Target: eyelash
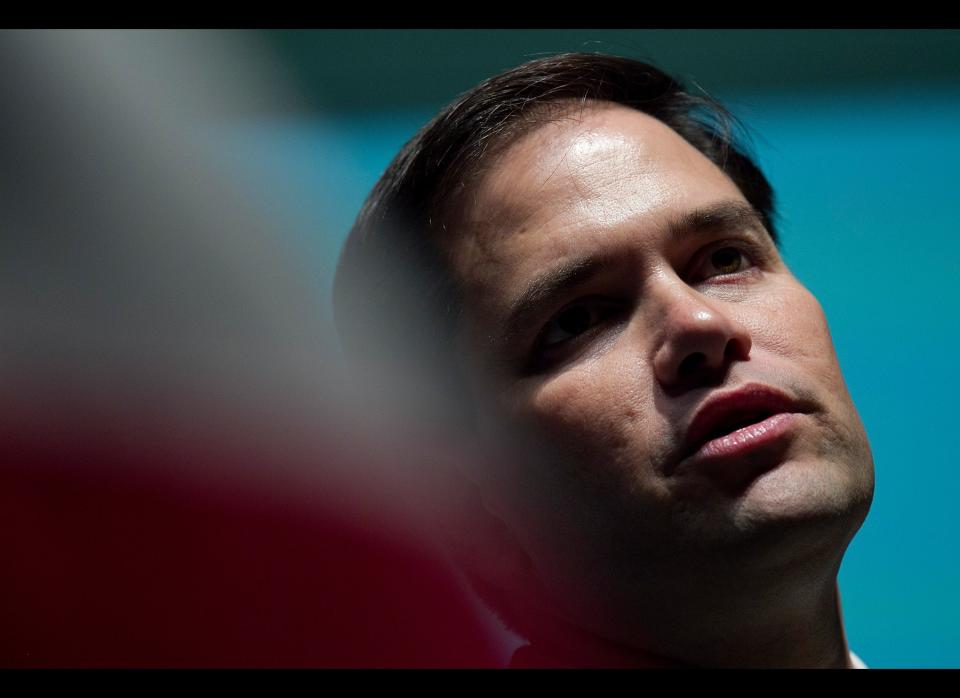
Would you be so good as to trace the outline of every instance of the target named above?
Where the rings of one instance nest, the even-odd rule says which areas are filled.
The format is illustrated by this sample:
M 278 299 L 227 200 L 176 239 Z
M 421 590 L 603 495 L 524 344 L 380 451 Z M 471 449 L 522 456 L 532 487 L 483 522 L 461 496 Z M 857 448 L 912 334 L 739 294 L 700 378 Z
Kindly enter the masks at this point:
M 560 360 L 578 342 L 590 337 L 604 321 L 616 316 L 623 306 L 619 302 L 600 297 L 585 297 L 577 300 L 557 312 L 540 331 L 534 342 L 531 365 L 531 370 L 544 369 L 554 362 Z M 735 250 L 739 253 L 741 262 L 746 261 L 746 267 L 742 265 L 735 270 L 727 273 L 721 272 L 697 280 L 692 283 L 701 283 L 716 277 L 738 277 L 744 274 L 757 271 L 763 259 L 763 251 L 760 246 L 750 241 L 742 240 L 727 240 L 716 243 L 703 252 L 688 268 L 685 277 L 690 279 L 693 272 L 711 259 L 714 254 L 729 249 Z M 601 309 L 599 313 L 591 312 L 590 325 L 581 332 L 571 337 L 546 345 L 546 337 L 556 322 L 566 313 L 577 308 L 586 308 L 590 311 Z
M 751 241 L 745 240 L 726 240 L 710 245 L 688 268 L 685 277 L 690 278 L 692 271 L 702 265 L 704 261 L 708 261 L 714 253 L 730 249 L 735 249 L 746 259 L 749 266 L 745 268 L 739 268 L 733 272 L 721 273 L 706 277 L 704 280 L 718 276 L 735 276 L 746 272 L 758 270 L 765 258 L 763 248 Z

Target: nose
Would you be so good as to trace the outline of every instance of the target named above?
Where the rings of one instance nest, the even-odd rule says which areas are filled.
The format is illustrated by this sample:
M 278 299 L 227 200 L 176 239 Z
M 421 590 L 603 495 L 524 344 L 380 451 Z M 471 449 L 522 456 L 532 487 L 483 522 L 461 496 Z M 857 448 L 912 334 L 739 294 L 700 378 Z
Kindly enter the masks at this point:
M 709 297 L 681 281 L 675 279 L 675 283 L 661 283 L 660 302 L 655 305 L 659 317 L 655 319 L 662 331 L 653 358 L 654 372 L 659 383 L 665 390 L 680 390 L 715 381 L 719 382 L 731 363 L 738 360 L 748 360 L 752 344 L 750 332 L 732 313 L 733 307 Z

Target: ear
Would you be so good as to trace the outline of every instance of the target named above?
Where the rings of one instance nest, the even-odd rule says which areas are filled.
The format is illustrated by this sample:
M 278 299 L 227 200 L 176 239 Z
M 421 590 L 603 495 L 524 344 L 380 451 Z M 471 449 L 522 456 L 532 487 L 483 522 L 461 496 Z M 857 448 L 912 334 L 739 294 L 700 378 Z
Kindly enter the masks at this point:
M 501 513 L 498 504 L 501 498 L 496 491 L 497 478 L 485 477 L 486 469 L 493 467 L 488 458 L 497 457 L 492 454 L 489 441 L 483 444 L 476 440 L 464 449 L 469 455 L 457 464 L 455 478 L 457 482 L 449 509 L 451 521 L 445 527 L 444 545 L 454 562 L 466 575 L 480 595 L 490 603 L 489 594 L 483 593 L 484 589 L 496 589 L 498 597 L 508 598 L 512 606 L 519 607 L 540 606 L 546 598 L 546 591 L 539 579 L 532 560 L 516 532 Z

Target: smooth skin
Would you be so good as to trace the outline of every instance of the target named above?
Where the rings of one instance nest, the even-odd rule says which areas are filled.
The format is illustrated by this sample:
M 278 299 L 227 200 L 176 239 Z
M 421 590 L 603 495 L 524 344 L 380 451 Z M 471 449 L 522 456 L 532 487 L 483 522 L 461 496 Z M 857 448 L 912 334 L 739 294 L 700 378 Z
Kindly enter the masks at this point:
M 481 414 L 481 432 L 490 464 L 470 474 L 497 533 L 486 541 L 489 574 L 521 590 L 540 613 L 613 647 L 621 659 L 665 657 L 683 665 L 754 667 L 849 667 L 837 581 L 842 555 L 867 515 L 874 492 L 873 463 L 867 437 L 843 379 L 822 307 L 791 272 L 736 185 L 720 169 L 665 124 L 641 112 L 609 103 L 578 103 L 509 144 L 484 170 L 444 248 L 467 300 L 460 340 Z M 757 452 L 732 482 L 697 472 L 674 471 L 691 418 L 707 397 L 752 383 L 774 387 L 806 407 L 775 450 Z M 528 301 L 515 331 L 508 332 L 508 319 L 522 297 Z M 549 283 L 562 270 L 567 284 Z

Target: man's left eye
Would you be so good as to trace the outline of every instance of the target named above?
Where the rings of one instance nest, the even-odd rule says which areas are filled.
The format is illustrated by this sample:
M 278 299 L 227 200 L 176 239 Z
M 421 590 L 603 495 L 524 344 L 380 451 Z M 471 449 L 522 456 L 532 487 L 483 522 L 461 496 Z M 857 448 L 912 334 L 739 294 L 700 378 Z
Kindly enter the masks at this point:
M 737 247 L 727 246 L 715 250 L 708 255 L 703 275 L 707 278 L 719 275 L 732 274 L 752 266 L 753 262 L 749 256 Z

